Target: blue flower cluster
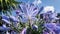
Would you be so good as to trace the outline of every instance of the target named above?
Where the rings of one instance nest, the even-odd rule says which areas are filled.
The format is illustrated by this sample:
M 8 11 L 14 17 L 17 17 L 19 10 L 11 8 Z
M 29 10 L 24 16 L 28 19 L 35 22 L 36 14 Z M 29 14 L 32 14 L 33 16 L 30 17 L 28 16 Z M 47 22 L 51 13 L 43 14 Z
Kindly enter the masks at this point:
M 54 11 L 54 8 L 51 7 L 41 7 L 40 9 L 38 6 L 35 6 L 34 4 L 31 3 L 30 5 L 29 3 L 22 3 L 19 5 L 19 8 L 16 9 L 16 16 L 9 15 L 9 16 L 5 15 L 4 14 L 2 15 L 2 25 L 0 26 L 0 32 L 1 34 L 5 34 L 6 33 L 6 34 L 26 34 L 29 33 L 29 34 L 32 34 L 33 31 L 33 34 L 37 33 L 37 34 L 41 34 L 42 31 L 42 34 L 60 34 L 60 23 L 58 23 L 58 21 L 55 21 L 60 19 L 56 17 L 57 16 L 57 13 Z M 41 15 L 41 11 L 44 10 L 46 12 L 42 13 L 43 15 L 42 14 L 43 18 L 41 20 L 40 15 Z M 43 21 L 43 24 L 41 24 L 42 23 L 41 21 Z M 40 25 L 44 25 L 41 27 Z M 29 28 L 29 32 L 27 32 Z M 16 31 L 19 30 L 19 32 Z M 41 29 L 43 27 L 43 29 Z M 16 29 L 15 31 L 14 29 Z M 15 28 L 13 29 L 13 28 Z M 41 31 L 41 30 L 43 30 Z M 45 31 L 45 30 L 47 30 Z

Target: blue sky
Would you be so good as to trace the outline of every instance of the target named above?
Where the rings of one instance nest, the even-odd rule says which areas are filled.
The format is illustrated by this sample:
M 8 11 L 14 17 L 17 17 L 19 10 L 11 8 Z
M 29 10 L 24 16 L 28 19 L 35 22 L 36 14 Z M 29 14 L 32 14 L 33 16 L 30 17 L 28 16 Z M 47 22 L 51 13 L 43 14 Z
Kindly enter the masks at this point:
M 42 6 L 54 6 L 54 7 L 56 11 L 56 12 L 60 13 L 60 0 L 41 0 L 42 3 L 38 5 L 41 7 Z M 31 3 L 35 1 L 36 0 L 16 0 L 19 1 L 26 2 L 27 3 L 29 1 Z

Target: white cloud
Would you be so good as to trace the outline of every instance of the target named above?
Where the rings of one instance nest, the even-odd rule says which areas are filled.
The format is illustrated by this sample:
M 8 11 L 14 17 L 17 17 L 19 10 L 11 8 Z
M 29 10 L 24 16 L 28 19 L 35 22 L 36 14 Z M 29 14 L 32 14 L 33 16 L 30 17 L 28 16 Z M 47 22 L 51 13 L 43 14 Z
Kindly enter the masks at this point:
M 40 0 L 36 0 L 32 3 L 35 5 L 38 5 L 42 3 L 42 1 Z
M 43 8 L 45 9 L 44 10 L 45 12 L 50 11 L 54 12 L 54 7 L 52 6 L 47 6 Z

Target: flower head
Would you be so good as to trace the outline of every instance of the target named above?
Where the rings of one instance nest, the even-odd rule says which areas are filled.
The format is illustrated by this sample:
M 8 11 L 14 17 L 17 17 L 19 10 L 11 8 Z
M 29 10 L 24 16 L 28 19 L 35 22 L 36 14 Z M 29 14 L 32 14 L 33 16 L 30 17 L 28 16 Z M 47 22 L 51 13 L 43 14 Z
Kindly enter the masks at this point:
M 52 23 L 47 23 L 44 25 L 48 30 L 53 31 L 57 33 L 58 32 L 59 34 L 60 30 L 60 26 L 56 25 L 58 24 Z
M 47 23 L 43 25 L 48 29 L 53 31 L 56 26 L 56 24 L 54 23 Z
M 24 3 L 20 4 L 20 6 L 22 11 L 20 15 L 20 16 L 25 19 L 29 19 L 33 20 L 31 19 L 35 20 L 36 18 L 34 17 L 38 14 L 39 10 L 39 7 L 38 9 L 35 5 L 34 7 L 34 4 L 30 4 L 26 3 L 27 4 Z
M 54 11 L 54 7 L 52 6 L 48 6 L 44 8 L 45 14 L 44 12 L 43 17 L 47 23 L 48 21 L 51 22 L 53 20 L 58 19 L 60 19 L 56 17 L 57 15 L 58 14 Z

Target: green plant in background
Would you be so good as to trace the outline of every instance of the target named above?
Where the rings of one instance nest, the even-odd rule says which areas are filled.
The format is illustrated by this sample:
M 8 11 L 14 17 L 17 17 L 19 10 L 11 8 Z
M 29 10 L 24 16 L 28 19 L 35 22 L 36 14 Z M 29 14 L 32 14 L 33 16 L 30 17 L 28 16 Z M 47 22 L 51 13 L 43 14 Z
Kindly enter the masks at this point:
M 7 12 L 11 12 L 12 8 L 16 9 L 17 4 L 20 4 L 22 2 L 18 2 L 14 0 L 0 0 L 0 12 L 7 13 Z

